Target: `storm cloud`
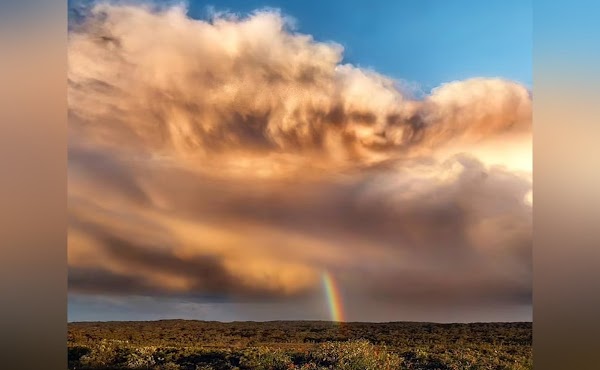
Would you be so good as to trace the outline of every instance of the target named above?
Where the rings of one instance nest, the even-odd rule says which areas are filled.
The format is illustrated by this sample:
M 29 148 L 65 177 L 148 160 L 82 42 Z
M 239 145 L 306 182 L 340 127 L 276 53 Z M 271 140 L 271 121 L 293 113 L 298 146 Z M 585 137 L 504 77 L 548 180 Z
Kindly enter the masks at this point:
M 72 293 L 184 297 L 202 302 L 288 302 L 318 295 L 323 270 L 336 276 L 348 302 L 361 302 L 355 318 L 364 319 L 377 315 L 377 303 L 422 305 L 523 304 L 531 303 L 531 171 L 510 163 L 511 145 L 530 148 L 532 97 L 524 85 L 497 78 L 477 78 L 443 84 L 421 99 L 414 99 L 400 88 L 401 82 L 374 72 L 343 63 L 343 47 L 334 43 L 324 43 L 294 31 L 292 22 L 276 11 L 259 11 L 244 17 L 219 13 L 209 20 L 190 19 L 182 6 L 160 8 L 99 3 L 69 33 L 69 288 Z

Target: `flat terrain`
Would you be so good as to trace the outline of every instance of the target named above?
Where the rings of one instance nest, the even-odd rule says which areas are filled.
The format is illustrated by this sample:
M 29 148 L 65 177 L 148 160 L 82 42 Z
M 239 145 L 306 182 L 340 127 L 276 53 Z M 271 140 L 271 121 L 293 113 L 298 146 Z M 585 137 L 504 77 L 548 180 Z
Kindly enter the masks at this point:
M 317 321 L 239 322 L 229 323 L 177 320 L 162 320 L 145 322 L 100 322 L 68 323 L 69 369 L 162 369 L 166 370 L 235 369 L 341 369 L 366 370 L 397 369 L 532 369 L 532 323 L 498 323 L 442 324 L 402 322 L 384 323 L 337 323 Z

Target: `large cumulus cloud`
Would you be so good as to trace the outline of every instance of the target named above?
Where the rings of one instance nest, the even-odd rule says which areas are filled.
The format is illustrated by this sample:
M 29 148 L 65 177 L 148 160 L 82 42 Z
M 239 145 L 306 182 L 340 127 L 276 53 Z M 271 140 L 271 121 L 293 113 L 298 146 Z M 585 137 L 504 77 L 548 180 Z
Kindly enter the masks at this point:
M 342 63 L 343 49 L 338 44 L 317 42 L 309 36 L 295 33 L 287 19 L 275 11 L 260 11 L 246 17 L 219 15 L 207 22 L 188 18 L 183 7 L 154 8 L 99 4 L 69 34 L 69 204 L 70 216 L 69 245 L 70 289 L 74 292 L 194 297 L 200 300 L 288 301 L 318 294 L 321 271 L 335 273 L 349 300 L 454 304 L 481 302 L 528 303 L 531 298 L 531 204 L 525 201 L 531 189 L 531 174 L 496 165 L 469 148 L 490 144 L 502 163 L 502 148 L 515 137 L 529 137 L 531 129 L 531 96 L 525 87 L 507 80 L 480 78 L 444 84 L 419 101 L 405 95 L 392 78 Z

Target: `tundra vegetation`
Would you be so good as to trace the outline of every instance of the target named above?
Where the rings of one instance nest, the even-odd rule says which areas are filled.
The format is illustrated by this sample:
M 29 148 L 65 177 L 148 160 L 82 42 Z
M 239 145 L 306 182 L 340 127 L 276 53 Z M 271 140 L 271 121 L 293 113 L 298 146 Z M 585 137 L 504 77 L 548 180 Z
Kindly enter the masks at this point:
M 90 322 L 68 323 L 68 369 L 88 370 L 95 369 L 209 370 L 257 369 L 270 370 L 288 369 L 319 370 L 329 369 L 350 370 L 422 369 L 439 370 L 469 370 L 532 369 L 532 326 L 531 322 L 515 323 L 442 324 L 403 322 L 381 323 L 337 323 L 317 321 L 237 322 L 230 323 L 177 320 L 163 320 L 142 322 Z

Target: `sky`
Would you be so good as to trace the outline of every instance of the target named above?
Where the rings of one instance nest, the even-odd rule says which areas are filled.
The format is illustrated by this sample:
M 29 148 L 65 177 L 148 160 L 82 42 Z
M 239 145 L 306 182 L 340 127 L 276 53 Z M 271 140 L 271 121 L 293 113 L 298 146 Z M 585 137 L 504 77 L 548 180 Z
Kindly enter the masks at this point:
M 459 0 L 452 1 L 436 0 L 421 1 L 417 0 L 392 1 L 380 0 L 367 1 L 353 0 L 342 1 L 296 0 L 271 1 L 259 0 L 237 0 L 203 1 L 192 0 L 187 3 L 190 17 L 205 20 L 211 13 L 211 9 L 244 14 L 260 9 L 269 8 L 280 9 L 286 16 L 294 17 L 298 32 L 309 34 L 319 41 L 334 41 L 344 46 L 344 61 L 366 68 L 371 68 L 390 77 L 406 80 L 418 86 L 426 92 L 442 83 L 474 77 L 501 77 L 518 81 L 531 88 L 532 82 L 532 2 L 528 0 L 485 1 Z
M 356 1 L 192 2 L 185 4 L 102 3 L 85 9 L 72 2 L 68 54 L 69 62 L 69 321 L 140 320 L 174 318 L 228 321 L 263 320 L 428 321 L 449 322 L 531 320 L 531 4 L 526 1 L 436 1 L 360 2 Z
M 217 9 L 244 13 L 266 7 L 277 8 L 296 19 L 298 31 L 312 35 L 318 40 L 332 40 L 343 45 L 345 49 L 344 57 L 347 62 L 366 68 L 372 68 L 388 76 L 407 80 L 420 86 L 427 92 L 441 83 L 473 77 L 502 77 L 518 81 L 530 86 L 532 82 L 532 5 L 530 1 L 511 0 L 482 2 L 470 0 L 386 1 L 382 0 L 366 1 L 355 0 L 343 1 L 294 0 L 282 1 L 262 1 L 258 0 L 240 1 L 231 0 L 218 2 L 190 1 L 190 16 L 197 18 L 207 17 L 206 7 L 212 5 Z

